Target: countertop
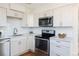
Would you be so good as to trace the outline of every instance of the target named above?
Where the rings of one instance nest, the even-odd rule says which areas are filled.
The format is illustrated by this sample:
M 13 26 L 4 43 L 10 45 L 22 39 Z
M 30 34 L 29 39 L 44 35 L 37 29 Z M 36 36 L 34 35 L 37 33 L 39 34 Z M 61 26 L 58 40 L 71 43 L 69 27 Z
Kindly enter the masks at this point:
M 10 40 L 10 38 L 0 38 L 0 43 L 4 43 Z
M 50 40 L 57 40 L 64 41 L 68 41 L 68 42 L 72 41 L 72 37 L 69 37 L 61 38 L 54 36 L 56 37 L 50 37 Z

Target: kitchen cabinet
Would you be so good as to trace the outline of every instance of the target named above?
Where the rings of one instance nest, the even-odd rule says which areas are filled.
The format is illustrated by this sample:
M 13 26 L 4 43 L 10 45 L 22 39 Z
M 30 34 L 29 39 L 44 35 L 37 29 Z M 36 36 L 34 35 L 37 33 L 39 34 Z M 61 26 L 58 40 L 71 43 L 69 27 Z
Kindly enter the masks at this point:
M 46 11 L 45 10 L 44 15 L 45 17 L 49 17 L 53 16 L 53 10 L 51 9 Z
M 34 27 L 34 21 L 33 16 L 35 15 L 31 14 L 29 14 L 25 17 L 28 17 L 26 18 L 27 22 L 26 20 L 27 24 L 27 27 Z
M 33 14 L 35 15 L 34 18 L 34 27 L 39 27 L 39 15 L 37 14 Z
M 10 9 L 22 12 L 25 12 L 26 10 L 25 6 L 21 3 L 11 3 L 10 5 Z
M 33 34 L 29 34 L 27 38 L 27 40 L 28 50 L 30 50 L 34 52 L 35 50 L 35 35 Z
M 7 17 L 6 16 L 6 8 L 0 8 L 0 26 L 6 26 Z
M 22 24 L 21 22 L 22 26 L 21 24 L 22 27 L 27 27 L 27 14 L 24 14 L 24 16 L 22 20 Z
M 19 43 L 20 45 L 20 49 L 21 53 L 25 52 L 24 53 L 28 50 L 26 50 L 27 45 L 26 47 L 26 41 L 27 43 L 26 37 L 22 37 L 22 38 Z
M 62 26 L 61 20 L 62 18 L 61 14 L 62 10 L 58 8 L 59 9 L 55 9 L 54 12 L 53 23 L 54 23 L 53 26 Z
M 73 26 L 73 22 L 74 18 L 75 8 L 72 6 L 66 6 L 68 7 L 63 7 L 62 10 L 62 20 L 63 26 Z
M 12 17 L 22 19 L 24 16 L 24 14 L 20 12 L 12 10 L 7 10 L 7 15 L 8 17 Z
M 26 52 L 26 37 L 18 36 L 20 37 L 15 37 L 11 39 L 11 56 L 18 55 L 22 54 L 22 53 Z
M 75 10 L 74 7 L 70 6 L 65 6 L 63 7 L 59 7 L 61 8 L 54 9 L 54 20 L 53 18 L 54 22 L 54 26 L 67 26 L 72 27 L 73 25 L 74 14 Z
M 64 40 L 68 40 L 69 39 L 70 40 L 71 38 L 62 39 L 54 38 L 50 40 L 50 56 L 70 56 L 71 54 L 70 50 L 71 52 L 71 41 L 64 41 Z
M 7 9 L 10 7 L 9 3 L 0 3 L 0 7 L 4 8 L 8 8 Z

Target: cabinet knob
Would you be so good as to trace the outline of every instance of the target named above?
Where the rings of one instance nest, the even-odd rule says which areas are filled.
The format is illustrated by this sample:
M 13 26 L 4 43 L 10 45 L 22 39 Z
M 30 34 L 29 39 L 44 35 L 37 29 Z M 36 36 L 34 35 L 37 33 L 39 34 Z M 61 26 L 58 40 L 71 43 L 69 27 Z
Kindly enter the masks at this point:
M 59 43 L 61 42 L 59 41 L 55 41 Z

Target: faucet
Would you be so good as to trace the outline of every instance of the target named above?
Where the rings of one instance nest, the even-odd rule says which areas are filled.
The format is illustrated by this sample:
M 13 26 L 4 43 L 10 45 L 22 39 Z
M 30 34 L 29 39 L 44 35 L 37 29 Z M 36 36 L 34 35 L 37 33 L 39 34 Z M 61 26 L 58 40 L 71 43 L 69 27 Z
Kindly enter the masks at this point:
M 16 35 L 18 31 L 17 28 L 14 28 L 13 34 Z

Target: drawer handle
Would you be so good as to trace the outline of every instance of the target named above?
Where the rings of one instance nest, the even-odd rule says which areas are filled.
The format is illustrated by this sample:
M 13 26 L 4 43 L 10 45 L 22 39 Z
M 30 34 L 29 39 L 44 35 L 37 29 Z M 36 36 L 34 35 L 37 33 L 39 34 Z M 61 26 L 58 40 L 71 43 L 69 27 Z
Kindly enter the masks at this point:
M 59 41 L 55 41 L 59 43 L 61 42 Z
M 60 46 L 55 46 L 58 47 L 60 48 Z

